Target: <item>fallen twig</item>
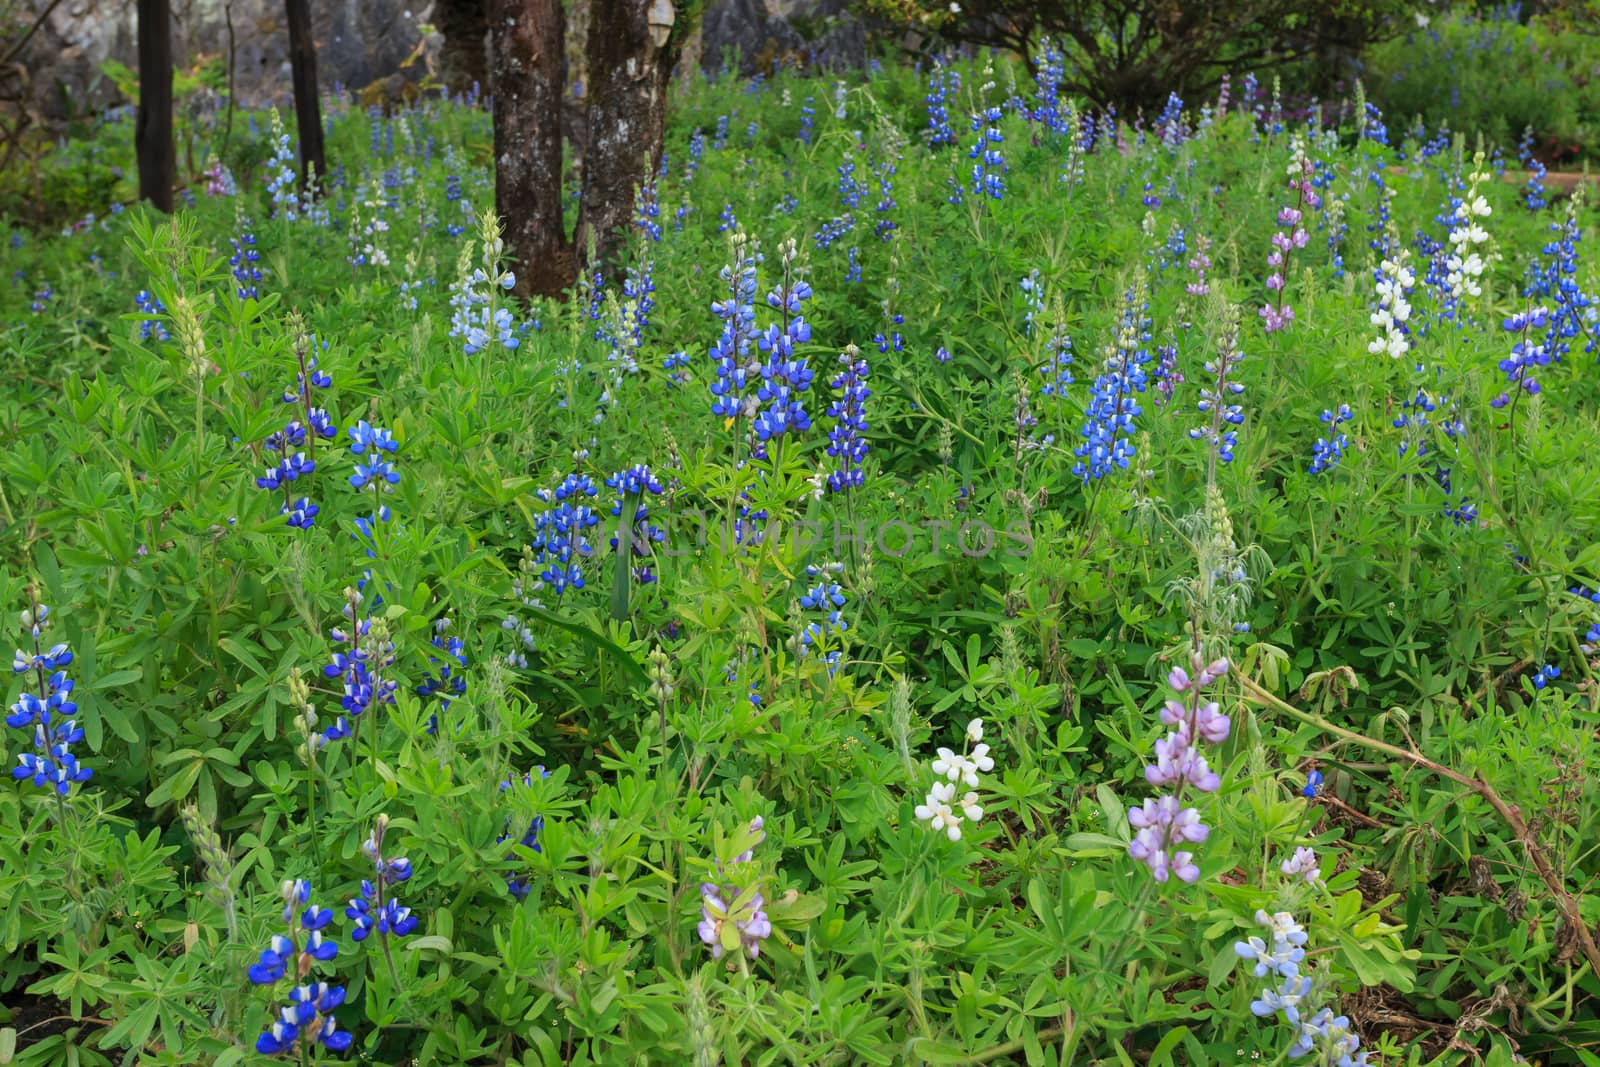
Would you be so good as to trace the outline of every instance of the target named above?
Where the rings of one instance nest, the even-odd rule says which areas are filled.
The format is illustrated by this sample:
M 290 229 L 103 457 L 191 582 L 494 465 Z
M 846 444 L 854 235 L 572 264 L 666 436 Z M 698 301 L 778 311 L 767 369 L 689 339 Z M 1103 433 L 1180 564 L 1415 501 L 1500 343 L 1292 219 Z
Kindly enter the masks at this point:
M 1477 794 L 1493 808 L 1520 842 L 1540 879 L 1551 895 L 1578 943 L 1593 973 L 1600 977 L 1600 950 L 1575 901 L 1532 833 L 1517 807 L 1506 802 L 1482 776 L 1470 777 L 1428 758 L 1420 753 L 1373 739 L 1296 708 L 1274 695 L 1246 675 L 1239 677 L 1247 693 L 1258 702 L 1268 705 L 1302 722 L 1348 741 L 1391 756 L 1459 785 Z

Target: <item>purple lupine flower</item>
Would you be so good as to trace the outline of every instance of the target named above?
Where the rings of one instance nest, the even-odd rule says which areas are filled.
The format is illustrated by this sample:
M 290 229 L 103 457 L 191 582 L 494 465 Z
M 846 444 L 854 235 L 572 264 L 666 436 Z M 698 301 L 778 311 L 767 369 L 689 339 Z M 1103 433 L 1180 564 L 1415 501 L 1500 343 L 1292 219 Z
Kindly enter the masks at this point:
M 718 862 L 716 875 L 723 881 L 702 883 L 702 917 L 696 928 L 699 936 L 708 947 L 713 959 L 720 959 L 726 950 L 737 949 L 746 952 L 752 960 L 758 958 L 761 942 L 772 934 L 772 926 L 764 907 L 764 899 L 759 881 L 742 890 L 726 880 L 727 873 Z M 757 816 L 749 824 L 750 832 L 757 834 L 756 845 L 765 839 L 763 817 Z M 732 867 L 753 863 L 753 847 L 733 857 Z
M 1320 200 L 1312 182 L 1314 168 L 1305 153 L 1304 146 L 1297 137 L 1292 143 L 1291 160 L 1287 170 L 1290 188 L 1295 194 L 1295 204 L 1281 206 L 1277 218 L 1280 228 L 1272 237 L 1272 249 L 1267 262 L 1271 271 L 1266 280 L 1266 287 L 1273 297 L 1258 310 L 1267 333 L 1286 329 L 1293 322 L 1294 312 L 1286 297 L 1289 258 L 1294 250 L 1304 248 L 1310 237 L 1302 225 L 1304 211 L 1318 208 Z
M 1172 731 L 1155 746 L 1155 760 L 1145 768 L 1145 778 L 1154 787 L 1171 790 L 1129 812 L 1129 822 L 1137 831 L 1129 847 L 1129 855 L 1147 866 L 1156 882 L 1165 882 L 1173 875 L 1191 884 L 1201 875 L 1192 852 L 1181 846 L 1203 842 L 1210 832 L 1197 809 L 1183 805 L 1183 795 L 1188 788 L 1210 793 L 1220 788 L 1220 777 L 1211 770 L 1199 748 L 1201 743 L 1220 744 L 1231 733 L 1231 721 L 1216 702 L 1203 702 L 1200 692 L 1226 674 L 1230 666 L 1226 658 L 1207 662 L 1197 651 L 1191 654 L 1189 670 L 1177 666 L 1167 675 L 1168 686 L 1183 699 L 1167 699 L 1159 717 Z

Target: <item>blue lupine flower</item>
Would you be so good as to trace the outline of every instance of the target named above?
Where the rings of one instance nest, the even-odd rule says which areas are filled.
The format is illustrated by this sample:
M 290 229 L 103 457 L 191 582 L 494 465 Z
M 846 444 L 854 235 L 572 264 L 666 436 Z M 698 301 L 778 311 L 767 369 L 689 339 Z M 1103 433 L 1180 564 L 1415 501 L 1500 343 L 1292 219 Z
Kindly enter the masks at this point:
M 1307 781 L 1301 792 L 1303 796 L 1313 799 L 1319 795 L 1323 787 L 1324 777 L 1321 771 L 1313 769 L 1307 772 Z
M 1041 280 L 1040 271 L 1036 268 L 1029 271 L 1029 275 L 1019 280 L 1020 301 L 1025 309 L 1023 317 L 1025 335 L 1032 336 L 1036 316 L 1040 315 L 1044 312 L 1046 301 L 1046 283 Z
M 971 130 L 978 135 L 968 153 L 968 158 L 974 160 L 971 175 L 971 191 L 974 195 L 998 201 L 1004 198 L 1005 187 L 1003 176 L 1009 169 L 1003 154 L 997 146 L 1005 141 L 999 125 L 1003 115 L 1002 108 L 990 106 L 971 116 Z
M 1544 344 L 1530 339 L 1531 332 L 1545 330 L 1549 324 L 1549 311 L 1541 306 L 1514 314 L 1502 322 L 1502 329 L 1507 332 L 1520 334 L 1508 357 L 1499 361 L 1498 367 L 1506 376 L 1512 393 L 1503 391 L 1491 402 L 1491 406 L 1498 409 L 1512 404 L 1516 396 L 1525 393 L 1530 396 L 1539 394 L 1541 387 L 1533 372 L 1552 363 L 1552 351 Z
M 811 652 L 830 646 L 824 653 L 823 658 L 830 676 L 835 672 L 843 653 L 837 646 L 837 636 L 848 630 L 848 625 L 842 616 L 842 609 L 847 602 L 840 585 L 831 581 L 821 581 L 799 597 L 799 605 L 803 610 L 823 613 L 824 617 L 821 621 L 809 620 L 799 636 L 799 654 L 802 659 Z M 813 565 L 807 567 L 807 577 L 815 579 L 827 573 L 821 568 Z
M 358 491 L 374 485 L 384 486 L 397 484 L 400 479 L 399 473 L 389 461 L 375 460 L 367 463 L 357 463 L 353 474 L 349 478 L 350 485 Z
M 290 221 L 294 221 L 298 216 L 300 204 L 298 193 L 294 151 L 289 133 L 284 130 L 281 118 L 275 109 L 272 113 L 272 133 L 273 153 L 267 163 L 268 177 L 266 188 L 275 212 Z
M 315 463 L 303 452 L 299 452 L 286 457 L 255 480 L 258 488 L 274 491 L 286 484 L 308 475 L 314 471 Z
M 1250 1004 L 1252 1013 L 1259 1017 L 1270 1016 L 1282 1011 L 1286 1020 L 1292 1025 L 1299 1022 L 1299 1006 L 1312 992 L 1313 982 L 1309 976 L 1298 975 L 1284 978 L 1280 987 L 1275 990 L 1270 988 L 1263 990 L 1261 996 Z
M 1155 124 L 1155 129 L 1162 144 L 1172 153 L 1192 135 L 1184 118 L 1184 105 L 1182 99 L 1175 93 L 1169 93 L 1167 101 Z
M 1552 307 L 1541 345 L 1551 360 L 1560 362 L 1570 350 L 1569 342 L 1580 334 L 1587 335 L 1586 354 L 1600 348 L 1600 336 L 1586 325 L 1593 300 L 1578 283 L 1578 246 L 1582 236 L 1576 213 L 1570 206 L 1563 221 L 1551 223 L 1550 229 L 1557 237 L 1543 246 L 1540 261 L 1530 264 L 1523 293 L 1531 300 L 1547 301 Z
M 848 211 L 859 207 L 862 199 L 868 193 L 868 186 L 855 178 L 855 162 L 847 153 L 838 168 L 839 179 L 838 190 L 842 204 Z
M 585 586 L 580 563 L 594 552 L 585 532 L 599 523 L 599 515 L 586 501 L 597 496 L 597 487 L 588 476 L 575 473 L 567 476 L 554 492 L 541 488 L 536 494 L 548 507 L 536 516 L 531 546 L 541 581 L 559 595 L 569 588 L 581 589 Z
M 374 880 L 362 880 L 359 898 L 352 899 L 346 909 L 346 916 L 354 921 L 352 940 L 360 942 L 376 931 L 381 938 L 406 936 L 416 929 L 418 921 L 408 908 L 402 907 L 392 892 L 384 892 L 410 879 L 413 872 L 409 859 L 389 857 L 384 854 L 384 842 L 389 822 L 387 815 L 379 814 L 372 832 L 362 846 L 363 851 L 374 864 Z
M 1257 921 L 1271 930 L 1274 939 L 1270 947 L 1261 937 L 1251 936 L 1245 941 L 1235 943 L 1235 952 L 1240 958 L 1253 961 L 1253 972 L 1257 978 L 1275 975 L 1284 978 L 1298 978 L 1298 969 L 1306 954 L 1304 947 L 1307 941 L 1307 935 L 1288 913 L 1281 912 L 1270 916 L 1265 911 L 1257 911 Z
M 1528 210 L 1537 211 L 1547 207 L 1547 201 L 1543 181 L 1547 174 L 1546 166 L 1532 153 L 1533 129 L 1530 124 L 1525 130 L 1518 144 L 1518 156 L 1520 163 L 1531 173 L 1523 191 L 1523 199 Z
M 1065 80 L 1067 59 L 1061 48 L 1051 39 L 1046 39 L 1042 46 L 1035 78 L 1036 85 L 1035 98 L 1037 102 L 1030 115 L 1033 120 L 1040 123 L 1053 134 L 1075 134 L 1068 124 L 1066 114 L 1061 106 L 1060 89 Z
M 636 193 L 634 207 L 634 223 L 651 241 L 658 242 L 662 239 L 662 229 L 659 222 L 660 210 L 656 181 L 648 180 L 640 184 Z
M 272 984 L 283 979 L 286 973 L 288 963 L 299 951 L 291 939 L 282 935 L 274 935 L 271 940 L 267 949 L 263 950 L 257 963 L 250 966 L 248 970 L 248 977 L 253 984 L 263 985 Z
M 653 294 L 657 290 L 652 276 L 653 264 L 648 257 L 627 269 L 622 288 L 622 294 L 625 301 L 630 301 L 634 304 L 633 325 L 633 340 L 635 349 L 641 343 L 643 332 L 647 329 L 654 306 Z
M 284 881 L 283 891 L 285 934 L 276 934 L 248 973 L 255 985 L 276 985 L 292 973 L 294 982 L 309 974 L 316 961 L 333 960 L 339 946 L 322 938 L 322 929 L 334 919 L 331 910 L 306 907 L 297 924 L 293 909 L 309 900 L 310 888 L 302 881 Z M 287 1002 L 256 1040 L 256 1050 L 265 1057 L 294 1052 L 296 1041 L 305 1040 L 307 1046 L 320 1045 L 336 1054 L 350 1047 L 350 1034 L 339 1030 L 333 1015 L 347 996 L 343 986 L 320 981 L 294 985 L 286 997 Z M 298 943 L 304 933 L 304 945 Z
M 1561 674 L 1559 667 L 1554 664 L 1546 664 L 1538 669 L 1531 678 L 1534 689 L 1541 690 L 1545 689 L 1549 682 L 1559 678 Z
M 463 640 L 457 636 L 445 636 L 452 622 L 448 617 L 441 617 L 434 622 L 435 633 L 430 642 L 444 657 L 429 655 L 430 671 L 416 687 L 414 692 L 423 698 L 439 694 L 440 713 L 448 710 L 452 700 L 467 691 L 467 680 L 458 669 L 467 667 Z M 437 731 L 439 712 L 429 716 L 428 733 L 433 734 Z
M 1381 145 L 1387 146 L 1389 142 L 1388 131 L 1384 123 L 1382 113 L 1377 105 L 1368 100 L 1365 106 L 1364 122 L 1361 133 L 1362 139 L 1374 141 Z
M 611 510 L 612 515 L 621 519 L 627 502 L 631 500 L 633 504 L 631 517 L 625 520 L 632 525 L 630 555 L 635 562 L 631 571 L 634 582 L 641 585 L 654 583 L 657 579 L 652 565 L 648 562 L 653 556 L 652 544 L 665 542 L 667 531 L 649 521 L 650 507 L 645 496 L 660 496 L 664 487 L 647 466 L 641 464 L 613 474 L 605 478 L 605 484 L 617 492 L 616 500 Z M 614 536 L 609 540 L 613 550 L 619 546 L 619 537 Z
M 717 343 L 710 349 L 709 356 L 716 369 L 716 379 L 709 387 L 713 395 L 712 414 L 731 419 L 745 413 L 745 390 L 758 371 L 759 364 L 751 365 L 747 359 L 755 330 L 754 301 L 758 285 L 756 264 L 760 256 L 740 234 L 733 240 L 732 262 L 721 270 L 720 277 L 728 287 L 728 299 L 713 302 L 710 309 L 724 324 Z
M 1318 418 L 1329 427 L 1330 435 L 1325 438 L 1319 437 L 1313 447 L 1313 455 L 1309 469 L 1310 474 L 1319 474 L 1339 465 L 1347 450 L 1349 443 L 1347 433 L 1334 433 L 1340 425 L 1352 419 L 1353 414 L 1348 404 L 1340 404 L 1337 410 L 1325 409 Z
M 351 439 L 350 451 L 353 455 L 366 455 L 366 461 L 355 463 L 355 471 L 349 478 L 350 485 L 358 491 L 374 486 L 384 489 L 399 482 L 400 476 L 393 464 L 382 458 L 382 452 L 395 453 L 397 444 L 389 430 L 372 427 L 363 420 L 347 431 Z
M 670 372 L 668 379 L 669 383 L 675 386 L 685 384 L 690 380 L 690 376 L 685 369 L 690 365 L 691 359 L 686 349 L 663 356 L 662 368 Z
M 820 251 L 825 251 L 841 238 L 853 230 L 855 223 L 855 217 L 851 212 L 836 217 L 824 223 L 816 232 L 813 237 L 815 248 Z
M 1073 452 L 1079 458 L 1072 471 L 1085 482 L 1105 477 L 1114 469 L 1128 467 L 1134 454 L 1132 439 L 1136 419 L 1142 410 L 1135 394 L 1144 392 L 1149 382 L 1145 366 L 1151 358 L 1148 348 L 1150 321 L 1146 312 L 1148 304 L 1139 285 L 1125 292 L 1121 323 L 1116 342 L 1108 348 L 1102 371 L 1095 381 L 1081 434 L 1083 441 Z
M 236 285 L 236 294 L 241 300 L 260 298 L 259 284 L 262 279 L 262 272 L 259 266 L 260 255 L 256 248 L 256 240 L 249 220 L 240 218 L 240 233 L 230 241 L 234 250 L 229 262 Z
M 533 815 L 526 830 L 520 837 L 519 844 L 536 852 L 542 852 L 540 837 L 544 824 L 542 815 Z M 525 900 L 531 891 L 531 886 L 524 877 L 515 873 L 508 873 L 506 877 L 508 890 L 517 901 Z M 511 840 L 511 821 L 509 817 L 506 822 L 506 830 L 496 839 L 498 844 Z M 519 784 L 514 776 L 500 783 L 500 791 L 504 793 Z M 521 778 L 521 785 L 532 786 L 533 775 L 530 771 Z M 535 768 L 542 779 L 549 777 L 549 773 L 542 765 Z M 517 859 L 514 851 L 507 855 L 507 861 Z
M 315 519 L 320 510 L 318 506 L 305 497 L 301 497 L 288 504 L 283 505 L 280 513 L 288 516 L 287 522 L 289 526 L 304 529 L 310 529 L 314 524 Z
M 153 335 L 158 342 L 170 341 L 170 333 L 158 318 L 144 318 L 140 324 L 140 340 L 149 340 Z M 135 297 L 136 309 L 151 315 L 163 315 L 168 312 L 161 300 L 142 289 Z
M 706 146 L 705 135 L 700 129 L 696 128 L 691 134 L 689 141 L 689 157 L 686 163 L 684 180 L 687 184 L 692 181 L 703 158 Z
M 331 375 L 319 368 L 317 356 L 313 355 L 308 358 L 302 371 L 297 372 L 295 389 L 284 391 L 281 398 L 284 403 L 303 403 L 307 400 L 309 391 L 313 389 L 328 389 L 334 384 Z M 324 341 L 321 346 L 325 350 L 328 346 Z
M 271 985 L 283 980 L 292 969 L 296 979 L 309 972 L 314 962 L 328 962 L 337 956 L 337 944 L 323 937 L 322 931 L 333 921 L 333 911 L 309 903 L 310 885 L 302 880 L 283 882 L 282 893 L 284 902 L 283 917 L 287 932 L 272 937 L 268 947 L 262 951 L 257 962 L 248 968 L 248 978 L 255 985 Z M 285 1016 L 291 1030 L 305 1022 Z M 344 997 L 342 988 L 335 994 L 329 991 L 328 996 Z M 288 1033 L 285 1040 L 292 1042 L 295 1033 Z M 285 1035 L 280 1032 L 275 1039 L 284 1041 Z
M 370 451 L 375 455 L 378 451 L 397 452 L 397 444 L 389 430 L 378 428 L 374 428 L 363 419 L 353 427 L 348 428 L 347 432 L 352 442 L 350 447 L 353 454 L 360 455 Z
M 783 329 L 774 323 L 757 338 L 758 347 L 769 356 L 760 369 L 761 383 L 755 396 L 762 405 L 752 425 L 758 441 L 756 455 L 765 456 L 765 444 L 791 433 L 801 433 L 810 428 L 811 420 L 804 406 L 803 395 L 815 377 L 805 358 L 794 356 L 794 344 L 809 341 L 811 329 L 802 317 L 794 317 Z
M 353 941 L 361 942 L 375 931 L 381 936 L 405 937 L 416 929 L 418 921 L 409 908 L 401 906 L 397 900 L 392 898 L 379 902 L 375 900 L 375 889 L 371 881 L 363 880 L 361 884 L 361 897 L 352 899 L 345 913 L 355 922 L 351 936 Z
M 491 215 L 483 221 L 481 266 L 469 271 L 465 270 L 453 286 L 449 302 L 453 310 L 448 337 L 462 341 L 464 354 L 474 355 L 494 344 L 509 352 L 520 346 L 522 328 L 518 327 L 509 308 L 494 305 L 497 291 L 508 291 L 515 287 L 515 273 L 502 267 L 500 256 L 503 245 L 497 221 Z
M 814 133 L 814 97 L 807 95 L 800 108 L 800 115 L 798 137 L 802 144 L 809 146 L 812 142 Z
M 864 484 L 864 473 L 860 466 L 870 448 L 864 435 L 868 429 L 865 406 L 872 393 L 866 382 L 869 372 L 868 365 L 854 346 L 849 346 L 839 359 L 842 370 L 830 383 L 830 388 L 840 394 L 826 413 L 836 421 L 829 432 L 828 454 L 839 461 L 838 467 L 828 473 L 827 483 L 831 492 L 845 492 Z
M 883 304 L 883 312 L 889 326 L 874 334 L 873 341 L 880 354 L 898 353 L 904 351 L 905 339 L 903 335 L 896 327 L 903 325 L 905 321 L 904 314 L 890 309 L 890 302 L 886 300 Z
M 392 704 L 399 682 L 383 678 L 382 671 L 393 663 L 394 646 L 392 641 L 377 642 L 371 632 L 372 619 L 359 617 L 360 591 L 352 591 L 342 613 L 349 624 L 330 628 L 330 639 L 345 646 L 330 653 L 330 662 L 323 667 L 324 677 L 340 680 L 342 685 L 341 709 L 347 714 L 339 716 L 323 733 L 327 741 L 332 742 L 351 736 L 353 732 L 350 719 L 359 717 L 375 705 Z

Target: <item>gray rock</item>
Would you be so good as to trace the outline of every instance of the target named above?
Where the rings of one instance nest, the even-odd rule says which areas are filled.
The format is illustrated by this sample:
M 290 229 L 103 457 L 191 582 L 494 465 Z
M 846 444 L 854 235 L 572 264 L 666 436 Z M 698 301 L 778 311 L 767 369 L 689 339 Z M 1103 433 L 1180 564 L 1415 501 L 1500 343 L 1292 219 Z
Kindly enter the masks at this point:
M 51 118 L 91 112 L 118 101 L 115 87 L 101 71 L 107 59 L 137 69 L 135 6 L 125 0 L 69 0 L 56 8 L 19 57 L 29 70 L 31 104 Z M 312 0 L 313 30 L 318 52 L 319 79 L 325 90 L 338 86 L 356 90 L 397 73 L 416 81 L 432 68 L 442 39 L 425 31 L 432 14 L 432 0 Z M 288 46 L 283 0 L 177 0 L 173 4 L 174 57 L 179 69 L 190 68 L 206 57 L 228 57 L 231 41 L 237 102 L 245 107 L 286 106 L 291 98 Z M 42 11 L 50 0 L 28 0 L 33 11 Z
M 714 0 L 705 11 L 702 29 L 700 62 L 706 73 L 720 71 L 730 50 L 738 53 L 737 71 L 746 76 L 770 69 L 778 58 L 835 70 L 859 67 L 866 63 L 866 26 L 849 8 L 848 0 Z

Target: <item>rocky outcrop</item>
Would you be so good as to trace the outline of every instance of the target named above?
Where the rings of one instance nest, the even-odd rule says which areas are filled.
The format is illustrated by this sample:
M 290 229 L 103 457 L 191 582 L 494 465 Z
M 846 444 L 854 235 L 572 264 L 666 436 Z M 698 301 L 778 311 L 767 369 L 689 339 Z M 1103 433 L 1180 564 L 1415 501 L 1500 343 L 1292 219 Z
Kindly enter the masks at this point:
M 135 10 L 126 0 L 66 0 L 59 2 L 19 58 L 28 68 L 31 105 L 49 117 L 88 113 L 119 101 L 115 85 L 102 72 L 108 59 L 136 68 Z M 313 29 L 323 85 L 357 89 L 398 73 L 419 81 L 432 66 L 443 38 L 431 28 L 433 0 L 313 0 Z M 287 105 L 290 94 L 288 39 L 282 0 L 173 0 L 173 51 L 179 69 L 192 69 L 209 60 L 226 63 L 231 53 L 236 97 L 241 106 Z M 35 12 L 47 9 L 50 0 L 30 0 Z
M 722 69 L 730 56 L 737 55 L 736 68 L 743 76 L 769 70 L 782 61 L 836 70 L 860 67 L 866 63 L 866 26 L 849 8 L 848 0 L 714 0 L 705 11 L 700 44 L 700 63 L 708 74 Z

